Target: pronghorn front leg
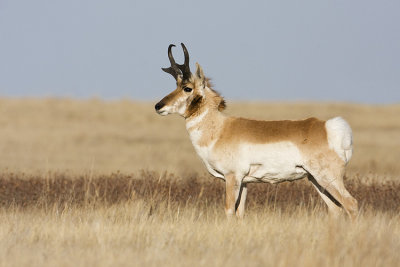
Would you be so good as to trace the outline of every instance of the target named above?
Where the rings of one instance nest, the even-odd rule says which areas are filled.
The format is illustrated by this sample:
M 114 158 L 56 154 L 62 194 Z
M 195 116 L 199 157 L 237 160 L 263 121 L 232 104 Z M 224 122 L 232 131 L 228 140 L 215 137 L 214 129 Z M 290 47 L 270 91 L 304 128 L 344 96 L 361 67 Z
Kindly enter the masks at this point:
M 247 194 L 247 185 L 246 183 L 242 183 L 238 199 L 236 205 L 236 216 L 241 219 L 244 217 L 245 205 Z
M 238 179 L 236 175 L 232 174 L 229 174 L 225 176 L 226 184 L 226 198 L 225 209 L 226 215 L 229 219 L 230 218 L 235 214 L 238 204 L 240 194 L 241 186 L 241 179 Z

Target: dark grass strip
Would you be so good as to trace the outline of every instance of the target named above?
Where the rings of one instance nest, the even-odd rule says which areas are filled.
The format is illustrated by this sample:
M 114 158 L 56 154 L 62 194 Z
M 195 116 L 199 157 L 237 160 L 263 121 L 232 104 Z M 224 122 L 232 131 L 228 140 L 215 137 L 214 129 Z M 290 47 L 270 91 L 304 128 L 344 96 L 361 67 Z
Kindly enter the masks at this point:
M 102 205 L 106 204 L 111 205 L 129 201 L 142 200 L 147 201 L 153 205 L 165 201 L 175 204 L 184 205 L 190 204 L 199 206 L 214 205 L 223 207 L 224 195 L 224 182 L 206 175 L 190 175 L 186 177 L 176 177 L 171 174 L 161 174 L 150 172 L 143 172 L 137 175 L 131 175 L 115 174 L 107 176 L 102 175 L 91 178 L 84 176 L 67 176 L 63 174 L 53 174 L 48 178 L 31 176 L 23 177 L 13 174 L 0 174 L 0 205 L 6 208 L 10 206 L 24 208 L 60 205 Z M 283 210 L 300 206 L 306 206 L 312 208 L 321 205 L 322 201 L 316 191 L 308 180 L 303 180 L 290 183 L 289 182 L 276 185 L 266 184 L 249 184 L 248 205 L 251 209 L 261 208 L 266 205 Z M 374 183 L 367 185 L 355 180 L 348 179 L 345 184 L 353 196 L 358 200 L 360 207 L 386 212 L 400 212 L 400 184 L 395 182 L 382 184 Z

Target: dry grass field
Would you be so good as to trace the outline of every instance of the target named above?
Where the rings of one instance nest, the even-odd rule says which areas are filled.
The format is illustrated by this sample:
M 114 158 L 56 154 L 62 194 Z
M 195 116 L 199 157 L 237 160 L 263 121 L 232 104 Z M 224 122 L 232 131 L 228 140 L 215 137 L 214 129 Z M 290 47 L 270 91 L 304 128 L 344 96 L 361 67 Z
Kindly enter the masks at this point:
M 379 106 L 333 103 L 235 103 L 230 105 L 226 113 L 262 119 L 295 119 L 314 116 L 324 119 L 339 115 L 345 118 L 353 128 L 355 150 L 346 175 L 345 184 L 360 203 L 360 215 L 356 223 L 352 223 L 345 217 L 333 221 L 327 214 L 326 208 L 311 185 L 305 181 L 275 185 L 261 184 L 250 184 L 246 217 L 241 221 L 226 221 L 223 209 L 224 183 L 206 174 L 189 141 L 182 119 L 175 116 L 161 117 L 154 113 L 153 104 L 127 101 L 76 100 L 62 99 L 0 99 L 0 266 L 223 266 L 400 266 L 400 105 Z

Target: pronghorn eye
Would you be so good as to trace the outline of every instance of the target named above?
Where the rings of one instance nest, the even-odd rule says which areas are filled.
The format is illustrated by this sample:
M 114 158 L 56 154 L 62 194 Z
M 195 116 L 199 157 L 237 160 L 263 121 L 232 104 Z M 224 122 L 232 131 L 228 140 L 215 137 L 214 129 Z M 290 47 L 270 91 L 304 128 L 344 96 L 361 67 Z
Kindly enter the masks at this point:
M 186 87 L 183 89 L 185 92 L 191 92 L 192 90 L 192 88 Z

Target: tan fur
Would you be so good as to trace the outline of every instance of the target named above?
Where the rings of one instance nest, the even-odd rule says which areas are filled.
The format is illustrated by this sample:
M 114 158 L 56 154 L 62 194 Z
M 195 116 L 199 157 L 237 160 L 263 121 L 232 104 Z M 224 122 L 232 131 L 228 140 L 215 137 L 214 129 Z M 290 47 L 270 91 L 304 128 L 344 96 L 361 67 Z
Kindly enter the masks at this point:
M 204 104 L 201 100 L 197 106 L 190 106 L 190 103 L 197 97 L 201 96 L 200 92 L 202 84 L 199 84 L 193 76 L 188 81 L 184 81 L 178 77 L 176 89 L 166 96 L 159 102 L 167 105 L 171 105 L 179 98 L 185 95 L 184 88 L 188 87 L 193 89 L 194 93 L 192 97 L 188 99 L 188 107 L 189 107 L 186 111 L 184 115 L 185 118 L 194 117 L 198 115 L 201 108 Z M 205 77 L 205 82 L 207 90 L 207 94 L 208 101 L 207 106 L 215 107 L 219 111 L 223 111 L 226 107 L 225 101 L 222 96 L 211 87 L 212 85 L 210 78 Z
M 332 153 L 331 157 L 337 159 L 337 155 L 328 148 L 327 137 L 325 126 L 325 122 L 314 118 L 297 121 L 262 121 L 240 118 L 222 116 L 215 106 L 216 102 L 210 104 L 207 102 L 202 103 L 202 107 L 198 108 L 198 114 L 205 110 L 206 106 L 209 110 L 208 113 L 203 120 L 202 124 L 188 129 L 189 131 L 196 130 L 203 130 L 202 138 L 199 140 L 198 145 L 203 146 L 207 146 L 216 139 L 218 140 L 215 145 L 215 150 L 221 149 L 226 150 L 227 148 L 231 150 L 239 143 L 246 142 L 262 144 L 273 143 L 284 141 L 289 141 L 297 145 L 301 152 L 305 155 L 311 155 L 315 157 L 315 153 L 321 154 Z M 210 96 L 215 97 L 216 91 L 207 92 L 206 99 L 210 99 Z M 209 132 L 208 129 L 215 129 Z
M 227 216 L 230 217 L 235 214 L 236 204 L 240 190 L 240 184 L 233 173 L 226 175 L 226 188 L 225 211 Z
M 198 144 L 201 146 L 207 146 L 217 138 L 220 139 L 221 126 L 225 117 L 226 116 L 217 116 L 222 114 L 219 110 L 222 97 L 217 94 L 214 90 L 205 90 L 205 99 L 202 104 L 198 107 L 197 112 L 189 119 L 194 119 L 207 109 L 208 113 L 203 120 L 203 124 L 199 125 L 189 128 L 188 131 L 199 130 L 203 132 L 202 138 L 200 139 Z M 209 131 L 209 129 L 214 129 L 214 131 Z
M 272 143 L 284 141 L 289 141 L 294 143 L 302 150 L 314 150 L 316 146 L 320 147 L 322 146 L 327 148 L 327 136 L 325 128 L 325 122 L 314 118 L 298 121 L 262 121 L 231 117 L 226 122 L 223 127 L 222 133 L 216 146 L 233 145 L 237 143 L 246 142 L 261 144 Z
M 182 95 L 182 91 L 181 88 L 177 87 L 176 89 L 166 96 L 159 102 L 161 102 L 166 103 L 164 104 L 168 105 L 175 102 L 177 98 L 178 98 Z
M 207 88 L 208 88 L 212 91 L 213 95 L 213 99 L 215 104 L 217 104 L 218 108 L 218 111 L 222 111 L 221 112 L 226 109 L 226 103 L 222 96 L 215 90 L 213 88 L 213 83 L 212 83 L 210 78 L 206 77 L 205 80 L 206 80 L 206 84 Z
M 159 102 L 174 107 L 169 111 L 181 114 L 186 120 L 186 126 L 196 151 L 202 159 L 210 173 L 226 181 L 226 198 L 225 209 L 228 216 L 235 214 L 239 217 L 243 217 L 247 188 L 244 183 L 256 181 L 281 182 L 287 180 L 300 179 L 308 176 L 328 206 L 331 213 L 337 213 L 341 205 L 353 220 L 357 215 L 357 202 L 344 187 L 343 180 L 344 170 L 346 162 L 330 146 L 325 121 L 314 118 L 296 121 L 262 121 L 242 118 L 230 117 L 221 112 L 225 107 L 225 102 L 219 93 L 212 89 L 210 80 L 204 76 L 202 69 L 198 64 L 195 74 L 185 81 L 177 78 L 177 88 Z M 193 88 L 192 92 L 188 93 L 182 90 L 186 87 Z M 161 109 L 156 111 L 165 115 Z M 241 189 L 244 194 L 240 195 Z M 184 106 L 184 110 L 179 109 Z

